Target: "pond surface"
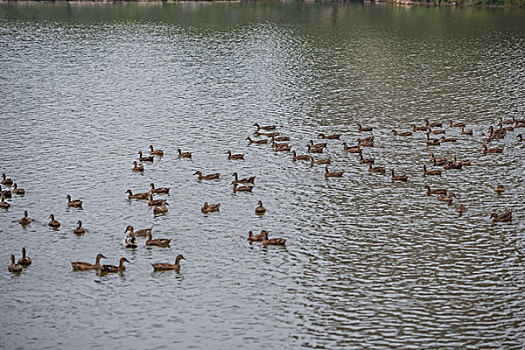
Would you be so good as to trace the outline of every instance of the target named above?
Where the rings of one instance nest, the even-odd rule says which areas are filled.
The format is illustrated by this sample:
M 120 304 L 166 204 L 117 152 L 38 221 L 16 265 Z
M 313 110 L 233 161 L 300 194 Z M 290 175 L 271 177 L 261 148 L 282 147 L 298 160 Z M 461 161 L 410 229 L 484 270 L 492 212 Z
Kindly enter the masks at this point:
M 0 348 L 91 349 L 257 348 L 262 349 L 310 348 L 381 349 L 400 348 L 521 349 L 525 347 L 525 267 L 524 262 L 525 144 L 516 138 L 524 129 L 509 131 L 504 139 L 490 143 L 489 147 L 505 147 L 502 154 L 482 155 L 482 135 L 499 119 L 525 119 L 525 14 L 524 10 L 397 7 L 383 5 L 287 2 L 252 3 L 101 4 L 0 3 L 0 114 L 2 158 L 0 168 L 27 193 L 7 200 L 12 207 L 0 211 L 1 267 Z M 332 158 L 331 170 L 346 170 L 342 178 L 324 179 L 324 167 L 293 160 L 289 152 L 274 152 L 269 145 L 247 145 L 255 124 L 275 124 L 298 154 L 306 154 L 306 144 L 320 133 L 342 133 L 341 140 L 330 140 L 321 158 Z M 145 201 L 128 201 L 125 191 L 146 192 L 151 184 L 172 187 L 168 199 L 169 213 L 156 218 Z M 425 120 L 445 122 L 446 137 L 456 137 L 459 141 L 428 147 L 421 131 L 407 137 L 395 136 L 390 130 L 408 131 L 411 124 L 423 125 Z M 93 261 L 98 252 L 108 257 L 101 263 L 116 264 L 122 255 L 130 261 L 124 274 L 101 275 L 94 272 L 72 272 L 70 261 Z M 153 226 L 153 238 L 172 238 L 170 248 L 146 247 L 142 237 L 134 251 L 121 246 L 127 224 L 139 229 Z M 363 156 L 375 158 L 375 166 L 387 166 L 387 175 L 371 174 L 354 154 L 344 154 L 342 143 L 374 134 L 374 147 L 364 147 Z M 445 170 L 442 176 L 423 176 L 423 165 L 436 170 L 429 161 L 430 152 L 473 162 L 462 170 Z M 130 170 L 139 150 L 146 153 L 150 144 L 166 152 L 139 174 Z M 247 242 L 248 230 L 257 233 L 264 229 L 287 240 L 286 248 Z M 19 276 L 7 272 L 11 253 L 19 257 L 24 246 L 34 263 Z M 253 193 L 233 193 L 231 182 L 235 171 L 240 177 L 257 176 Z M 173 262 L 177 253 L 185 255 L 180 272 L 153 273 L 151 262 Z M 450 189 L 457 197 L 450 206 L 425 193 L 424 186 Z M 513 223 L 491 223 L 490 213 L 513 209 Z M 199 211 L 204 202 L 221 203 L 220 212 L 204 215 Z M 196 171 L 222 174 L 218 181 L 197 181 Z M 448 120 L 466 123 L 473 137 L 448 126 Z M 83 200 L 83 210 L 67 208 L 67 195 Z M 407 183 L 390 182 L 390 169 L 409 177 Z M 35 221 L 25 228 L 17 223 L 26 209 Z M 57 232 L 47 226 L 51 212 L 63 224 Z M 88 231 L 83 237 L 72 234 L 79 219 Z M 255 216 L 254 209 L 260 199 L 268 210 L 264 216 Z M 227 160 L 226 151 L 245 154 L 245 161 Z M 177 158 L 178 149 L 194 152 L 191 160 Z M 463 203 L 469 210 L 460 217 L 453 209 Z M 372 132 L 358 132 L 357 123 L 374 128 Z M 493 191 L 499 182 L 507 188 L 500 196 Z

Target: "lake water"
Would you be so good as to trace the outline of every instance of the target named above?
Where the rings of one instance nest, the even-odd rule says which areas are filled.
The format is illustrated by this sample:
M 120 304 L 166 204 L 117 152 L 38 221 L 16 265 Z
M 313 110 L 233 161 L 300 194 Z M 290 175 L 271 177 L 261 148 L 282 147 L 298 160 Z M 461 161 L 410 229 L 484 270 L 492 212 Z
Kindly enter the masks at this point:
M 12 207 L 0 211 L 1 267 L 0 348 L 63 349 L 286 348 L 388 349 L 393 348 L 523 349 L 525 345 L 525 188 L 525 144 L 516 138 L 524 129 L 516 129 L 488 147 L 506 147 L 502 154 L 482 155 L 482 135 L 499 117 L 525 119 L 525 14 L 524 10 L 399 7 L 369 4 L 287 2 L 238 3 L 4 3 L 0 4 L 0 114 L 2 159 L 0 169 L 27 191 L 25 196 L 6 199 Z M 276 125 L 298 154 L 306 154 L 306 144 L 320 133 L 342 133 L 341 140 L 330 140 L 322 157 L 333 159 L 329 170 L 346 170 L 342 179 L 324 179 L 324 167 L 292 160 L 289 152 L 275 152 L 267 145 L 247 145 L 255 123 Z M 151 184 L 171 187 L 168 215 L 155 217 L 145 202 L 129 201 L 124 191 L 145 192 Z M 408 130 L 411 124 L 423 125 L 425 120 L 444 122 L 445 136 L 460 140 L 429 148 L 421 131 L 407 137 L 395 136 L 390 130 Z M 130 261 L 124 274 L 101 275 L 94 272 L 72 272 L 70 261 L 92 261 L 99 252 L 109 258 L 101 262 L 114 265 L 122 255 Z M 170 248 L 146 247 L 142 237 L 136 250 L 124 249 L 122 242 L 127 224 L 139 229 L 153 226 L 153 238 L 172 238 Z M 341 144 L 374 134 L 375 146 L 363 148 L 364 157 L 375 157 L 375 166 L 387 166 L 387 175 L 370 174 L 354 154 L 345 154 Z M 423 164 L 432 169 L 429 153 L 472 160 L 472 166 L 424 177 Z M 133 173 L 132 163 L 150 144 L 165 151 L 164 157 L 146 165 L 144 174 Z M 247 242 L 248 230 L 257 233 L 264 229 L 287 240 L 286 248 Z M 24 246 L 34 263 L 19 276 L 7 272 L 11 253 L 19 257 Z M 257 177 L 253 193 L 232 193 L 232 173 Z M 185 255 L 180 272 L 153 273 L 151 262 L 172 262 L 178 253 Z M 451 206 L 425 194 L 424 186 L 449 188 L 457 197 Z M 491 223 L 490 213 L 513 209 L 513 223 Z M 199 210 L 204 202 L 221 203 L 220 212 L 203 215 Z M 199 181 L 193 172 L 222 173 L 218 181 Z M 448 120 L 466 123 L 473 136 L 462 135 L 458 128 L 448 128 Z M 410 176 L 407 183 L 390 182 L 389 169 Z M 66 194 L 83 201 L 83 210 L 67 208 Z M 17 221 L 26 209 L 35 221 L 24 229 Z M 51 212 L 63 224 L 57 232 L 47 226 Z M 80 219 L 88 232 L 80 237 L 71 233 Z M 253 210 L 260 199 L 268 210 L 264 216 L 256 216 Z M 244 161 L 227 160 L 226 151 L 246 154 Z M 194 152 L 191 160 L 177 158 L 178 149 Z M 453 209 L 463 203 L 469 210 L 460 217 Z M 357 132 L 357 123 L 374 128 L 373 132 Z M 502 195 L 493 192 L 499 182 L 507 187 Z

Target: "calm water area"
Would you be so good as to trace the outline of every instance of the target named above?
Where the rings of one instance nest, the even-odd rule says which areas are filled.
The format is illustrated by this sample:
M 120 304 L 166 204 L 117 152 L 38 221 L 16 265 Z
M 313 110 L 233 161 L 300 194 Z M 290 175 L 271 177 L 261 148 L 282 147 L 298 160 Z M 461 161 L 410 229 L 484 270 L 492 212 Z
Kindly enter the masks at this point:
M 506 138 L 489 143 L 489 147 L 504 147 L 503 154 L 482 154 L 483 134 L 501 118 L 525 119 L 525 11 L 521 9 L 435 8 L 346 3 L 299 2 L 79 3 L 0 3 L 0 170 L 27 192 L 7 199 L 10 209 L 0 209 L 0 349 L 298 349 L 525 349 L 525 143 L 517 139 L 525 128 L 508 131 Z M 276 152 L 268 145 L 248 144 L 257 123 L 275 126 L 298 154 L 305 154 L 308 141 L 329 143 L 319 158 L 331 158 L 330 170 L 345 170 L 343 177 L 325 179 L 323 166 L 292 160 L 291 152 Z M 168 214 L 156 217 L 145 201 L 128 200 L 126 191 L 147 192 L 151 183 L 171 189 L 168 199 Z M 459 140 L 427 147 L 423 131 L 405 137 L 392 134 L 428 121 L 444 123 L 445 137 Z M 122 246 L 128 224 L 138 229 L 153 227 L 153 238 L 172 238 L 170 248 L 146 247 L 142 237 L 137 249 Z M 93 261 L 98 252 L 106 256 L 102 264 L 117 264 L 121 256 L 130 260 L 122 274 L 72 271 L 70 261 Z M 373 174 L 342 146 L 374 134 L 374 147 L 363 147 L 364 158 L 375 157 L 375 166 L 386 166 L 387 175 Z M 423 176 L 423 166 L 437 170 L 429 161 L 430 152 L 473 162 L 461 170 L 445 170 L 441 176 Z M 247 242 L 248 231 L 264 231 L 287 240 L 285 248 Z M 164 156 L 144 165 L 144 174 L 131 171 L 140 150 L 149 155 L 148 146 L 164 150 Z M 7 272 L 11 254 L 19 257 L 24 246 L 34 263 L 18 275 Z M 232 192 L 233 172 L 242 177 L 257 176 L 252 193 Z M 450 189 L 456 196 L 451 205 L 426 195 L 425 186 Z M 184 254 L 180 271 L 154 272 L 151 263 L 172 262 L 178 254 Z M 490 213 L 514 212 L 512 223 L 492 223 Z M 222 203 L 218 213 L 201 214 L 202 203 Z M 198 181 L 197 172 L 222 174 L 218 180 Z M 65 196 L 83 200 L 83 209 L 68 208 Z M 409 178 L 407 183 L 391 182 L 390 169 Z M 25 209 L 34 221 L 25 228 L 18 223 Z M 465 123 L 472 137 L 449 125 L 449 121 Z M 318 133 L 341 134 L 341 140 L 318 140 Z M 79 219 L 88 232 L 80 237 L 72 233 Z M 47 225 L 52 212 L 62 225 L 57 231 Z M 227 160 L 226 151 L 245 154 L 245 160 Z M 268 210 L 264 216 L 253 212 L 260 199 Z M 193 152 L 192 159 L 178 159 L 177 150 Z M 461 203 L 469 210 L 460 216 L 453 208 Z M 358 132 L 358 124 L 374 128 L 372 132 Z M 500 195 L 493 190 L 500 182 L 507 189 Z

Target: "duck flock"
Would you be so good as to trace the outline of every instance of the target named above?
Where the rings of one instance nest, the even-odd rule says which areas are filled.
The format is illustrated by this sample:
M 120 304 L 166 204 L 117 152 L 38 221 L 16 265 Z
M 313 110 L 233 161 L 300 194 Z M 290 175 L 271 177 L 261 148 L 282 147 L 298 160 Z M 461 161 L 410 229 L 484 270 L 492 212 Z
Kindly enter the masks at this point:
M 343 135 L 318 133 L 317 139 L 323 139 L 323 143 L 311 140 L 305 145 L 305 154 L 299 154 L 289 145 L 290 137 L 282 135 L 276 125 L 261 125 L 254 123 L 255 132 L 246 138 L 248 145 L 271 145 L 273 151 L 291 154 L 291 162 L 306 161 L 312 166 L 324 166 L 324 178 L 341 178 L 346 173 L 344 169 L 334 170 L 329 168 L 333 159 L 324 155 L 329 142 L 333 143 L 330 147 L 341 147 L 345 154 L 355 153 L 358 164 L 367 167 L 369 172 L 381 175 L 390 174 L 391 182 L 410 182 L 408 175 L 398 174 L 392 168 L 388 173 L 385 165 L 377 165 L 374 158 L 369 155 L 363 157 L 363 151 L 373 152 L 375 140 L 372 127 L 367 127 L 357 124 L 357 131 L 365 136 L 356 139 L 354 144 L 340 141 Z M 411 124 L 405 131 L 391 130 L 398 137 L 407 137 L 420 132 L 422 142 L 426 142 L 430 154 L 429 165 L 422 165 L 422 176 L 429 179 L 435 176 L 441 176 L 444 171 L 457 171 L 471 165 L 473 161 L 465 159 L 458 160 L 455 155 L 445 157 L 434 154 L 444 142 L 456 142 L 458 138 L 445 136 L 450 129 L 457 129 L 461 136 L 467 138 L 474 137 L 472 130 L 464 130 L 467 126 L 463 123 L 432 123 L 427 120 L 424 125 Z M 495 127 L 489 126 L 486 134 L 482 133 L 483 145 L 479 152 L 488 156 L 505 152 L 503 147 L 492 147 L 490 143 L 508 137 L 508 132 L 518 128 L 525 128 L 525 120 L 510 119 L 506 120 L 500 117 Z M 150 183 L 148 192 L 133 193 L 131 189 L 127 189 L 128 200 L 144 202 L 151 207 L 154 216 L 164 215 L 170 210 L 167 198 L 155 198 L 156 196 L 170 196 L 170 187 L 156 187 L 154 183 Z M 133 249 L 138 247 L 137 238 L 145 238 L 145 246 L 169 247 L 171 239 L 165 238 L 152 238 L 153 227 L 135 230 L 133 226 L 127 226 L 125 230 L 126 237 L 123 243 L 125 247 Z M 121 257 L 118 265 L 101 265 L 100 261 L 107 258 L 102 254 L 97 254 L 94 264 L 87 262 L 71 261 L 72 269 L 76 271 L 95 270 L 101 273 L 122 273 L 126 270 L 125 263 L 129 262 L 125 257 Z M 7 210 L 16 202 L 16 196 L 25 196 L 26 192 L 3 172 L 0 184 L 0 209 Z M 148 163 L 161 160 L 164 156 L 164 151 L 149 145 L 149 156 L 138 151 L 138 160 L 133 161 L 133 172 L 145 173 Z M 252 192 L 255 185 L 256 176 L 240 178 L 235 171 L 232 175 L 232 193 Z M 270 237 L 266 229 L 257 234 L 248 231 L 248 242 L 260 242 L 264 245 L 286 245 L 286 238 Z M 11 261 L 7 271 L 18 274 L 32 264 L 32 260 L 27 254 L 26 249 L 22 247 L 22 257 L 17 260 L 12 254 Z M 425 184 L 426 195 L 436 195 L 436 200 L 452 204 L 457 196 L 446 188 L 433 188 Z M 186 258 L 178 253 L 173 264 L 162 262 L 152 263 L 153 271 L 180 270 L 180 261 Z M 509 222 L 513 221 L 512 210 L 502 212 L 493 212 L 490 217 L 493 222 Z M 196 171 L 192 174 L 200 181 L 212 181 L 221 178 L 221 173 L 204 174 L 200 171 Z M 220 211 L 221 203 L 211 203 L 205 202 L 200 209 L 203 214 Z M 82 200 L 72 199 L 68 193 L 65 197 L 68 208 L 82 208 Z M 245 159 L 244 154 L 227 151 L 226 156 L 227 161 L 241 161 Z M 80 219 L 72 232 L 79 236 L 85 235 L 86 231 Z M 23 226 L 31 225 L 32 220 L 26 210 L 18 222 Z M 260 199 L 253 212 L 258 215 L 265 215 L 266 209 Z M 51 212 L 48 225 L 57 230 L 61 225 Z M 192 159 L 192 153 L 177 149 L 178 159 Z M 461 215 L 469 209 L 462 204 L 456 202 L 455 211 Z M 498 193 L 505 192 L 505 186 L 499 183 L 493 190 Z M 517 142 L 521 143 L 525 141 L 521 134 L 517 134 Z

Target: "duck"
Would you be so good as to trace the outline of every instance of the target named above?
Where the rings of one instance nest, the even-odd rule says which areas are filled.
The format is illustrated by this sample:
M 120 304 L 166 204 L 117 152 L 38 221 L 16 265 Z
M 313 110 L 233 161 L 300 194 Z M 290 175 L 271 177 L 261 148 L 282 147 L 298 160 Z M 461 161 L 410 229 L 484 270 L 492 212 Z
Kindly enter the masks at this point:
M 344 170 L 329 172 L 328 170 L 328 166 L 326 166 L 325 169 L 325 174 L 324 174 L 326 178 L 331 177 L 342 177 L 345 171 Z
M 246 140 L 248 140 L 250 145 L 251 144 L 253 143 L 256 144 L 266 144 L 268 143 L 268 139 L 258 140 L 253 140 L 249 137 L 247 137 Z
M 165 199 L 153 199 L 153 197 L 151 193 L 148 193 L 148 206 L 162 206 L 166 204 L 167 200 Z
M 392 182 L 396 181 L 407 182 L 408 178 L 408 176 L 407 175 L 395 176 L 394 171 L 395 170 L 391 169 L 391 178 Z
M 128 198 L 129 200 L 133 199 L 142 200 L 148 199 L 148 198 L 150 194 L 149 192 L 139 193 L 133 194 L 131 190 L 129 189 L 125 192 L 128 194 Z
M 150 193 L 155 194 L 168 194 L 169 196 L 170 187 L 165 187 L 155 188 L 155 185 L 152 183 L 150 183 Z
M 415 124 L 411 124 L 411 126 L 414 132 L 417 131 L 428 131 L 429 128 L 426 126 L 416 126 Z
M 123 245 L 126 248 L 130 248 L 134 249 L 138 247 L 137 240 L 135 236 L 127 236 L 124 238 Z
M 67 195 L 66 198 L 68 202 L 68 204 L 67 202 L 68 207 L 81 208 L 82 206 L 82 201 L 80 200 L 72 200 L 70 195 Z
M 21 267 L 27 267 L 32 264 L 32 260 L 30 257 L 26 256 L 26 250 L 24 246 L 22 249 L 22 256 L 18 261 L 17 263 L 21 265 L 23 266 Z
M 397 132 L 395 129 L 391 131 L 395 134 L 393 135 L 402 136 L 410 136 L 414 133 L 409 131 L 401 132 Z
M 453 162 L 457 164 L 461 164 L 463 166 L 470 166 L 472 164 L 471 160 L 469 160 L 457 161 L 455 154 L 453 157 Z
M 286 239 L 280 238 L 275 238 L 269 239 L 268 236 L 268 232 L 266 231 L 264 231 L 262 242 L 263 245 L 285 245 L 286 243 Z
M 13 180 L 9 178 L 7 178 L 5 173 L 2 173 L 2 181 L 1 179 L 0 184 L 2 184 L 6 186 L 12 186 L 13 184 Z
M 482 148 L 483 154 L 494 153 L 503 153 L 504 148 L 490 148 L 490 149 L 485 145 L 483 145 Z
M 0 196 L 2 196 L 6 198 L 12 198 L 12 194 L 11 190 L 2 190 L 2 188 L 0 184 Z
M 159 149 L 158 150 L 154 150 L 154 149 L 152 145 L 149 145 L 150 153 L 152 155 L 162 156 L 164 155 L 164 151 Z
M 473 131 L 471 130 L 465 131 L 463 126 L 462 128 L 461 126 L 461 134 L 466 135 L 471 135 L 469 136 L 473 135 Z
M 314 147 L 309 144 L 307 144 L 307 152 L 310 153 L 323 153 L 324 147 Z
M 459 205 L 455 207 L 455 211 L 459 213 L 463 213 L 467 212 L 467 208 L 462 204 Z
M 278 132 L 272 132 L 268 133 L 257 131 L 256 130 L 253 134 L 253 135 L 258 136 L 264 136 L 270 138 L 274 136 L 277 136 L 281 134 Z
M 142 150 L 138 152 L 139 156 L 139 161 L 145 162 L 143 161 L 152 162 L 154 161 L 154 157 L 153 155 L 149 156 L 143 156 Z
M 450 162 L 449 160 L 445 159 L 440 159 L 434 158 L 432 164 L 435 166 L 444 166 Z
M 295 149 L 292 154 L 293 154 L 293 161 L 300 160 L 304 160 L 309 161 L 313 158 L 309 155 L 297 155 Z
M 103 254 L 97 254 L 95 264 L 93 264 L 86 262 L 81 262 L 79 261 L 75 262 L 71 262 L 71 263 L 73 270 L 85 270 L 100 269 L 101 265 L 100 266 L 100 261 L 102 258 L 107 259 Z
M 437 194 L 440 195 L 447 195 L 448 191 L 447 189 L 431 189 L 430 186 L 426 185 L 425 186 L 425 187 L 427 191 L 427 195 Z
M 290 145 L 288 143 L 284 142 L 285 143 L 280 143 L 273 141 L 272 140 L 271 146 L 275 148 L 283 148 L 290 147 Z
M 362 149 L 358 146 L 349 146 L 345 143 L 347 142 L 343 142 L 344 151 L 348 153 L 361 153 L 362 151 Z
M 450 191 L 448 195 L 446 195 L 438 194 L 437 199 L 437 200 L 442 201 L 448 202 L 450 204 L 456 196 L 452 193 Z
M 206 175 L 203 175 L 201 171 L 197 171 L 192 175 L 198 175 L 198 179 L 201 180 L 206 180 L 219 179 L 220 175 L 220 173 L 214 173 Z
M 176 258 L 174 264 L 164 263 L 156 263 L 150 264 L 154 267 L 154 271 L 161 271 L 174 270 L 179 271 L 180 269 L 180 260 L 185 259 L 182 254 L 178 254 Z
M 255 209 L 255 213 L 259 215 L 265 214 L 266 210 L 266 209 L 263 205 L 262 201 L 260 200 L 259 200 Z
M 160 239 L 152 239 L 152 235 L 151 232 L 149 232 L 146 237 L 147 237 L 146 242 L 145 241 L 146 246 L 159 246 L 166 247 L 170 245 L 170 243 L 171 239 L 164 239 L 166 238 Z
M 15 263 L 15 256 L 13 255 L 11 255 L 11 263 L 8 267 L 8 271 L 12 273 L 19 273 L 23 271 L 23 266 L 17 263 Z
M 7 210 L 10 206 L 10 204 L 9 203 L 4 201 L 4 196 L 1 196 L 0 205 L 0 209 L 5 209 Z
M 357 141 L 357 145 L 360 146 L 374 147 L 374 143 L 373 139 L 362 139 L 358 138 Z
M 50 226 L 54 228 L 56 228 L 60 227 L 61 223 L 56 220 L 55 219 L 54 214 L 50 214 L 49 218 L 52 220 L 47 224 Z
M 110 265 L 103 265 L 100 267 L 100 271 L 103 273 L 111 273 L 124 272 L 126 269 L 124 265 L 125 262 L 129 262 L 125 257 L 121 257 L 118 266 Z
M 516 121 L 515 128 L 525 128 L 525 121 L 521 121 L 521 122 Z
M 25 226 L 29 224 L 34 220 L 28 217 L 28 212 L 26 211 L 24 211 L 24 217 L 23 217 L 18 221 L 21 225 Z
M 274 125 L 266 125 L 262 126 L 257 123 L 255 123 L 252 125 L 257 127 L 257 130 L 264 130 L 268 131 L 275 130 L 277 127 Z
M 362 164 L 372 164 L 376 161 L 375 160 L 374 158 L 363 158 L 362 153 L 359 153 L 359 162 Z
M 82 235 L 86 232 L 85 228 L 82 227 L 82 223 L 81 220 L 78 220 L 77 225 L 79 226 L 73 230 L 73 233 L 77 235 Z
M 489 134 L 491 139 L 502 139 L 506 136 L 506 132 L 508 132 L 504 129 L 500 129 L 494 130 L 494 127 L 491 125 L 489 128 Z
M 176 150 L 178 151 L 178 157 L 181 158 L 192 158 L 192 153 L 190 152 L 182 152 L 181 149 Z
M 358 132 L 363 132 L 372 131 L 373 129 L 373 127 L 362 127 L 362 125 L 361 124 L 357 124 L 358 126 Z
M 492 213 L 491 216 L 493 222 L 511 222 L 512 220 L 512 210 L 511 210 L 509 211 L 508 211 L 503 214 Z
M 500 184 L 498 184 L 494 189 L 495 192 L 499 193 L 503 193 L 505 190 L 505 189 L 504 185 Z
M 447 170 L 456 169 L 462 169 L 463 165 L 461 163 L 452 161 L 447 163 L 442 167 Z
M 459 128 L 464 127 L 467 125 L 464 123 L 453 123 L 450 119 L 449 121 L 449 126 L 452 127 L 457 127 Z
M 516 122 L 517 121 L 513 118 L 514 119 L 504 120 L 503 121 L 503 117 L 499 116 L 501 117 L 498 117 L 498 120 L 500 124 L 515 124 Z
M 281 142 L 286 141 L 290 141 L 290 137 L 284 136 L 272 136 L 271 139 L 272 143 L 276 141 Z
M 15 184 L 14 182 L 13 187 L 12 193 L 23 196 L 24 194 L 25 196 L 25 190 L 23 189 L 18 188 L 16 182 Z
M 125 233 L 127 233 L 129 232 L 128 236 L 133 237 L 146 237 L 149 232 L 151 234 L 153 227 L 153 226 L 149 228 L 145 229 L 141 229 L 136 231 L 135 232 L 133 226 L 129 225 L 126 228 Z
M 256 176 L 249 177 L 241 179 L 238 178 L 238 174 L 236 172 L 232 175 L 234 178 L 233 184 L 237 183 L 250 184 L 254 185 L 254 182 L 256 178 Z
M 426 135 L 426 141 L 427 145 L 433 146 L 434 145 L 440 145 L 440 140 L 438 139 L 430 139 L 429 134 L 428 132 Z
M 217 212 L 221 209 L 220 208 L 221 203 L 213 204 L 208 204 L 206 201 L 203 206 L 201 208 L 201 212 L 206 214 L 212 212 Z
M 500 122 L 499 124 L 499 128 L 498 130 L 512 131 L 514 130 L 514 126 L 509 126 L 503 127 L 503 126 Z
M 142 165 L 138 165 L 136 161 L 133 162 L 134 166 L 132 170 L 136 172 L 142 172 L 144 171 L 144 167 Z
M 445 134 L 446 132 L 446 130 L 442 129 L 433 130 L 430 128 L 428 128 L 428 132 L 432 134 Z
M 274 147 L 274 151 L 277 152 L 287 152 L 291 150 L 291 146 L 287 145 L 283 146 L 278 146 Z
M 525 140 L 522 135 L 523 134 L 518 134 L 517 136 L 519 141 L 522 142 L 524 142 Z
M 424 172 L 424 176 L 431 175 L 440 175 L 442 174 L 442 170 L 438 169 L 432 170 L 428 170 L 427 172 L 426 165 L 424 165 L 423 168 Z
M 315 164 L 331 164 L 331 160 L 330 158 L 326 159 L 319 159 L 315 160 L 312 156 L 311 159 L 311 165 L 313 166 Z
M 235 193 L 240 191 L 243 192 L 252 192 L 253 188 L 253 186 L 241 186 L 237 187 L 237 183 L 234 183 L 233 186 L 233 192 Z
M 314 140 L 310 140 L 309 145 L 314 148 L 323 148 L 327 147 L 327 143 L 316 143 L 316 144 L 312 141 Z
M 374 167 L 373 168 L 372 163 L 368 163 L 369 165 L 369 172 L 372 172 L 381 174 L 385 174 L 386 170 L 387 169 L 383 166 Z
M 456 142 L 457 140 L 457 138 L 445 138 L 443 135 L 440 139 L 440 142 Z
M 435 157 L 434 153 L 432 151 L 430 154 L 430 159 L 431 163 L 438 162 L 448 162 L 448 161 L 450 157 Z
M 443 123 L 441 122 L 437 122 L 429 123 L 428 118 L 426 121 L 425 119 L 425 124 L 428 128 L 433 127 L 442 127 Z
M 244 160 L 244 154 L 232 154 L 231 151 L 229 151 L 227 152 L 228 158 L 228 160 Z
M 254 235 L 252 231 L 250 230 L 248 234 L 249 234 L 247 240 L 251 242 L 262 241 L 264 238 L 265 234 L 267 235 L 268 232 L 264 230 L 262 230 L 260 234 Z
M 155 206 L 153 207 L 153 211 L 154 215 L 165 215 L 168 211 L 168 203 L 163 204 L 165 205 Z
M 319 133 L 318 138 L 325 139 L 340 139 L 341 135 L 342 134 L 336 134 L 326 135 L 323 133 Z

